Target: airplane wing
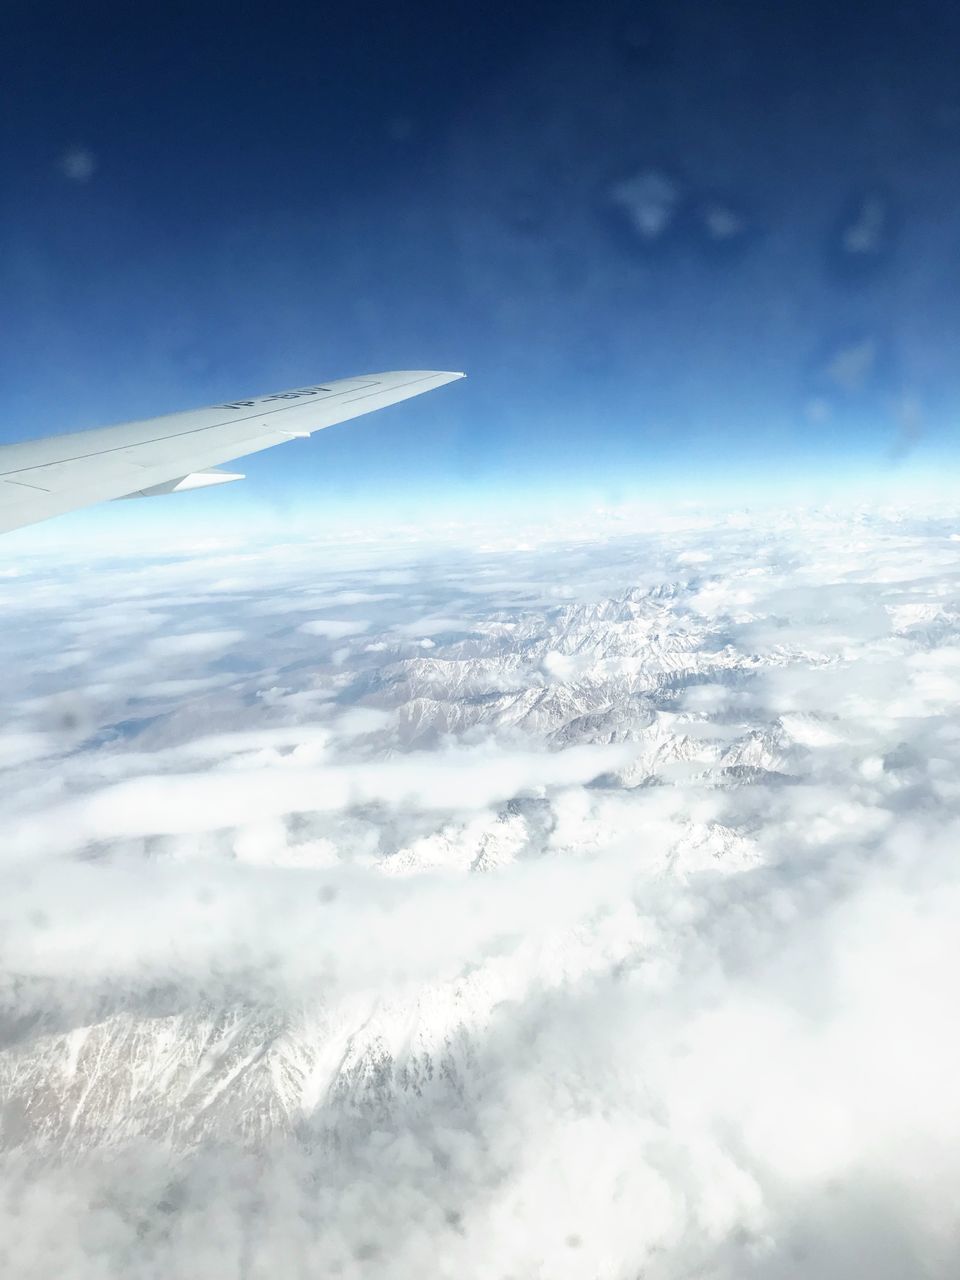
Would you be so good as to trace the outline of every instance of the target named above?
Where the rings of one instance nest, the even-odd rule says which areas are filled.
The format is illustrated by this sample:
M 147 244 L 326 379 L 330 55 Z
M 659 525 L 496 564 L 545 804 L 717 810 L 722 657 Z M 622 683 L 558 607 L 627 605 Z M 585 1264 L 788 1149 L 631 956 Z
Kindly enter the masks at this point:
M 103 428 L 0 446 L 0 533 L 62 513 L 109 499 L 160 494 L 238 479 L 243 476 L 209 469 L 242 456 L 257 452 L 428 391 L 465 376 L 460 372 L 406 371 L 366 375 L 259 397 L 235 400 L 216 406 Z

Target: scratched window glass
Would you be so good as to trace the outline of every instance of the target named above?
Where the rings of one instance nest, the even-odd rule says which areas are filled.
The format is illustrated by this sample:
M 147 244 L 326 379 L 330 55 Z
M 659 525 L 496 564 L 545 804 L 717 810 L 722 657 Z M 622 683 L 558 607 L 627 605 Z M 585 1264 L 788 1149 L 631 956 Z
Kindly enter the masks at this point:
M 960 499 L 960 7 L 947 1 L 723 0 L 251 3 L 3 0 L 0 30 L 0 1275 L 15 1280 L 266 1280 L 275 1277 L 653 1280 L 960 1275 L 960 1031 L 953 988 L 960 965 Z

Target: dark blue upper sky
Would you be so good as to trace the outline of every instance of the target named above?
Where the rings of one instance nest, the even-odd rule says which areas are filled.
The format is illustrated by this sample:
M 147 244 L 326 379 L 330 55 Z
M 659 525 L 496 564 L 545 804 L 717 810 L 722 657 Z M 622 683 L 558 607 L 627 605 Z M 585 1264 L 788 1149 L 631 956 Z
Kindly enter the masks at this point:
M 251 461 L 262 498 L 296 485 L 325 497 L 477 486 L 522 491 L 576 482 L 615 495 L 678 481 L 695 489 L 714 478 L 889 471 L 919 457 L 940 466 L 951 457 L 960 375 L 960 7 L 938 0 L 893 4 L 731 2 L 348 5 L 6 3 L 0 16 L 4 69 L 0 118 L 0 439 L 78 428 L 384 367 L 466 368 L 469 382 L 297 447 Z

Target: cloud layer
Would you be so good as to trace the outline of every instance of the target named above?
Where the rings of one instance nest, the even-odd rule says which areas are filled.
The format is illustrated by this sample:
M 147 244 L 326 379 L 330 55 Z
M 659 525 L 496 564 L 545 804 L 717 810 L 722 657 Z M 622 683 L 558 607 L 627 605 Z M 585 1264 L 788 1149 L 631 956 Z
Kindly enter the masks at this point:
M 960 556 L 952 522 L 921 513 L 804 513 L 705 520 L 616 537 L 603 528 L 561 546 L 530 539 L 527 550 L 348 550 L 318 571 L 311 546 L 256 544 L 206 556 L 107 562 L 85 576 L 39 559 L 4 585 L 4 730 L 0 737 L 1 1139 L 0 1253 L 6 1275 L 211 1275 L 738 1277 L 951 1275 L 959 1263 L 953 1188 L 960 1173 L 960 1039 L 952 985 L 959 964 Z

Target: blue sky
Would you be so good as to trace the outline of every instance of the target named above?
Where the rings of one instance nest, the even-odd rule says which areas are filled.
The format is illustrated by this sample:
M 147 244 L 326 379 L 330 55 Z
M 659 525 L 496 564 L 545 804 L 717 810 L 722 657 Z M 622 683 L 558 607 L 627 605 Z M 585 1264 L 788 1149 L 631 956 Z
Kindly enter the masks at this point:
M 907 480 L 948 474 L 955 462 L 960 326 L 960 93 L 955 84 L 960 20 L 948 3 L 872 6 L 652 3 L 342 6 L 31 4 L 8 0 L 1 21 L 6 66 L 0 115 L 0 385 L 3 440 L 76 429 L 379 368 L 465 368 L 468 382 L 248 462 L 246 486 L 185 500 L 180 511 L 419 504 L 506 495 L 516 503 L 576 491 L 602 500 Z

